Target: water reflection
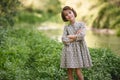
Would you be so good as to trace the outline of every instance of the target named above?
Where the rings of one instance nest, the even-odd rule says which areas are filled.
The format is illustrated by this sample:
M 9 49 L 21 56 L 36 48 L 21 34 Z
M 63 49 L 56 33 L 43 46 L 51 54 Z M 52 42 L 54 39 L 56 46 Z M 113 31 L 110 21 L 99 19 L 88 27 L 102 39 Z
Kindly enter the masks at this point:
M 109 48 L 113 50 L 115 52 L 119 54 L 120 54 L 120 45 L 119 40 L 120 42 L 120 37 L 119 37 L 112 35 L 107 36 L 109 35 L 103 35 L 93 34 L 92 31 L 87 31 L 86 40 L 89 47 L 98 48 Z

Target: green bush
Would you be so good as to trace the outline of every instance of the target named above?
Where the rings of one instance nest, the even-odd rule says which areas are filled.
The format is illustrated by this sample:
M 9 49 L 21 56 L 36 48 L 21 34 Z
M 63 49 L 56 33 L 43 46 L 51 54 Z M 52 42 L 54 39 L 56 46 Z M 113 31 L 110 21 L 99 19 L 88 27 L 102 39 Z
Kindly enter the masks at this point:
M 63 71 L 59 67 L 59 58 L 61 50 L 60 51 L 61 47 L 59 43 L 58 45 L 58 42 L 51 40 L 46 37 L 39 32 L 35 30 L 32 30 L 28 28 L 23 28 L 19 29 L 15 29 L 1 30 L 0 35 L 1 39 L 2 37 L 0 44 L 0 57 L 1 55 L 0 62 L 0 80 L 28 80 L 26 79 L 35 80 L 43 80 L 41 79 L 48 80 L 58 80 L 61 75 Z
M 28 29 L 15 29 L 1 30 L 0 37 L 2 37 L 0 49 L 0 57 L 1 55 L 0 62 L 0 80 L 28 80 L 26 79 L 35 80 L 33 79 L 40 80 L 44 79 L 49 80 L 58 80 L 56 79 L 60 80 L 57 78 L 60 77 L 62 73 L 62 71 L 59 67 L 58 61 L 59 63 L 59 58 L 61 46 L 60 44 L 57 44 L 57 42 L 49 39 L 43 35 L 41 35 L 41 33 L 37 31 L 33 30 L 26 28 Z
M 0 57 L 1 55 L 0 62 L 0 80 L 65 80 L 67 76 L 66 71 L 66 69 L 61 69 L 60 66 L 60 58 L 62 47 L 63 45 L 60 43 L 54 40 L 52 40 L 46 37 L 40 32 L 35 29 L 31 29 L 30 27 L 26 27 L 22 28 L 20 27 L 18 28 L 8 29 L 4 29 L 0 30 Z M 89 69 L 83 69 L 83 73 L 85 77 L 85 80 L 113 80 L 119 80 L 120 78 L 120 56 L 118 56 L 112 53 L 110 50 L 106 49 L 91 49 L 90 47 L 90 52 L 92 57 L 93 63 L 93 67 Z
M 120 26 L 119 22 L 120 24 L 120 17 L 119 13 L 120 11 L 120 7 L 119 9 L 120 5 L 117 3 L 120 3 L 120 1 L 116 0 L 111 0 L 113 1 L 107 0 L 98 0 L 98 3 L 95 5 L 93 6 L 97 6 L 93 8 L 95 9 L 96 8 L 97 9 L 98 7 L 98 16 L 96 16 L 96 17 L 93 21 L 92 26 L 93 28 L 104 29 L 102 28 L 114 29 L 118 26 Z
M 84 69 L 83 71 L 85 75 L 85 77 L 86 79 L 84 80 L 120 80 L 120 64 L 119 66 L 120 62 L 120 56 L 115 54 L 116 53 L 112 53 L 112 51 L 108 49 L 91 49 L 90 47 L 90 52 L 92 57 L 93 63 L 93 67 L 89 69 Z
M 19 0 L 1 0 L 0 3 L 0 27 L 3 26 L 4 26 L 4 27 L 9 25 L 13 26 L 14 22 L 14 18 L 16 15 L 18 11 L 18 8 L 20 4 Z
M 35 12 L 30 12 L 25 10 L 21 10 L 17 17 L 16 18 L 16 22 L 19 24 L 24 23 L 33 24 L 37 24 L 38 23 L 39 24 L 45 21 L 58 22 L 59 21 L 60 23 L 61 20 L 57 18 L 59 18 L 59 14 L 54 14 L 44 13 L 40 13 L 33 11 Z
M 35 15 L 39 13 L 34 12 L 30 12 L 23 10 L 21 11 L 20 11 L 19 15 L 15 18 L 17 18 L 17 23 L 23 23 L 24 22 L 25 23 L 34 24 L 38 22 L 40 23 L 40 22 L 44 20 L 42 17 L 39 17 Z M 40 16 L 40 13 L 39 14 Z

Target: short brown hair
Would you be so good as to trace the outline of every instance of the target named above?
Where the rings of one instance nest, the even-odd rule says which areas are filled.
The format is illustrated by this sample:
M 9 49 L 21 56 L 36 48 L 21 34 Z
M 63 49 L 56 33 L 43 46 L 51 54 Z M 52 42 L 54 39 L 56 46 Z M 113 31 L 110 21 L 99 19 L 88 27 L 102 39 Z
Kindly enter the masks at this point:
M 76 11 L 72 8 L 68 6 L 66 6 L 62 9 L 61 16 L 63 21 L 65 22 L 69 21 L 65 18 L 63 11 L 66 10 L 71 10 L 74 14 L 76 18 L 77 14 Z

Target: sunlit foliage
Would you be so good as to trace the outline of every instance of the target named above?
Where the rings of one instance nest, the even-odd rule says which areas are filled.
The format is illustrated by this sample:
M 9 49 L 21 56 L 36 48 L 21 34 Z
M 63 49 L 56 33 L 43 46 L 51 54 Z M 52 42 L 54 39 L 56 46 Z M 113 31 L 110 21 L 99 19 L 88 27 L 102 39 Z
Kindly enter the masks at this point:
M 119 16 L 120 8 L 120 1 L 116 0 L 101 0 L 97 2 L 99 3 L 95 5 L 97 6 L 95 7 L 101 7 L 99 11 L 98 12 L 98 16 L 94 19 L 93 23 L 93 27 L 98 28 L 113 28 L 111 29 L 115 28 L 113 29 L 120 27 L 120 14 Z
M 60 4 L 59 0 L 20 0 L 24 7 L 26 9 L 30 11 L 37 11 L 43 13 L 54 14 L 59 12 L 60 10 Z
M 18 5 L 19 7 L 19 1 L 17 0 L 0 0 L 0 26 L 4 26 L 11 25 L 11 27 L 14 23 L 14 16 L 16 16 L 17 10 Z
M 120 13 L 119 15 L 120 9 L 120 0 L 96 0 L 98 1 L 94 0 L 88 0 L 92 2 L 92 4 L 89 8 L 89 12 L 88 15 L 84 16 L 83 18 L 89 25 L 90 26 L 93 28 L 102 29 L 113 29 L 115 30 L 115 34 L 119 36 L 120 36 Z

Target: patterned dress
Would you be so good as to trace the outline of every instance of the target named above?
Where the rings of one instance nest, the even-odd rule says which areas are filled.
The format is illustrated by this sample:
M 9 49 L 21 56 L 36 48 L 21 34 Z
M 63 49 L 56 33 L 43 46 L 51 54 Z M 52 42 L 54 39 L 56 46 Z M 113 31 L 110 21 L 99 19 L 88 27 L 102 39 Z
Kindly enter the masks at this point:
M 85 39 L 84 40 L 86 30 L 85 25 L 84 23 L 80 22 L 76 22 L 72 25 L 68 25 L 64 27 L 64 33 L 63 31 L 62 41 L 64 45 L 62 52 L 61 59 L 61 68 L 87 68 L 92 66 L 92 63 L 88 48 L 86 44 Z M 68 35 L 76 35 L 77 37 L 75 41 L 71 42 L 70 43 L 70 39 L 66 36 Z M 78 34 L 75 33 L 79 30 L 82 31 Z

